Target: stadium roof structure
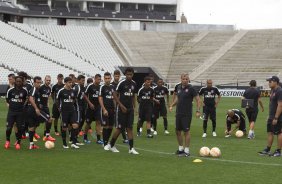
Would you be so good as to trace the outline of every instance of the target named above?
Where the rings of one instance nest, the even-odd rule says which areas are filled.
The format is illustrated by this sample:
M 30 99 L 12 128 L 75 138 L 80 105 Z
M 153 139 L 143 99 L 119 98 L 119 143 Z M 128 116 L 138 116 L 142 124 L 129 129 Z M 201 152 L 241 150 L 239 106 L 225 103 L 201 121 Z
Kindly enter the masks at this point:
M 146 4 L 154 4 L 169 5 L 177 5 L 177 0 L 100 0 L 98 1 L 105 2 L 113 2 L 117 3 L 115 2 L 126 3 L 131 3 Z

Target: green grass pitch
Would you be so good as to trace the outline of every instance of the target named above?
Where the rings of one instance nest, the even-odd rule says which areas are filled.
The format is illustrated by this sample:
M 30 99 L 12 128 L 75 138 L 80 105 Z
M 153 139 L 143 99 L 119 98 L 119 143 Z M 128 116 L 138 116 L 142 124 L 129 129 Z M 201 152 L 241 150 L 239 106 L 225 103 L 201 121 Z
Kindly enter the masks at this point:
M 121 153 L 105 152 L 101 146 L 94 143 L 83 146 L 78 150 L 63 150 L 62 145 L 61 137 L 57 137 L 55 148 L 50 150 L 45 149 L 42 140 L 37 143 L 41 148 L 38 150 L 28 150 L 28 140 L 23 140 L 21 151 L 16 151 L 13 146 L 8 150 L 4 150 L 6 115 L 7 111 L 4 100 L 1 100 L 0 111 L 1 118 L 0 135 L 0 157 L 1 161 L 0 166 L 0 183 L 7 184 L 31 184 L 48 183 L 52 184 L 57 183 L 79 183 L 83 184 L 98 183 L 105 183 L 109 184 L 114 183 L 128 184 L 141 183 L 199 183 L 241 183 L 282 183 L 280 176 L 282 166 L 282 162 L 281 158 L 262 157 L 256 153 L 266 146 L 266 120 L 268 112 L 268 98 L 263 99 L 265 109 L 264 113 L 259 113 L 255 131 L 256 137 L 253 141 L 246 138 L 237 138 L 233 136 L 229 138 L 224 138 L 225 122 L 225 114 L 227 109 L 232 108 L 238 108 L 240 105 L 240 98 L 222 98 L 217 111 L 217 137 L 211 137 L 211 122 L 208 123 L 208 138 L 202 138 L 202 120 L 193 118 L 191 129 L 191 157 L 187 158 L 183 157 L 178 157 L 173 154 L 178 147 L 174 131 L 174 112 L 168 114 L 169 127 L 170 135 L 164 136 L 163 131 L 162 118 L 158 122 L 158 135 L 151 139 L 144 137 L 136 137 L 136 124 L 137 118 L 135 117 L 134 129 L 135 135 L 134 144 L 136 149 L 141 155 L 128 155 L 128 145 L 122 143 L 121 138 L 117 141 L 117 147 Z M 218 147 L 221 149 L 222 155 L 220 159 L 202 158 L 203 163 L 193 163 L 192 161 L 199 157 L 198 153 L 201 146 Z M 38 132 L 42 136 L 42 124 Z M 12 138 L 11 146 L 14 142 L 14 133 L 12 133 Z M 272 149 L 276 149 L 276 140 Z

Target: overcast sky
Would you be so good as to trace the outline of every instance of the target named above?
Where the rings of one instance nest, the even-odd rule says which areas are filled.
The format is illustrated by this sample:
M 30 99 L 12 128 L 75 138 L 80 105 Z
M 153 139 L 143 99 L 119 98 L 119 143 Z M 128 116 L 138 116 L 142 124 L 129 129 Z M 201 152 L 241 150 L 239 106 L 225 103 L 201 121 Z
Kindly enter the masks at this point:
M 275 28 L 282 28 L 282 0 L 183 0 L 183 10 L 188 20 L 188 23 L 195 24 L 230 24 L 235 25 L 239 29 L 252 29 Z

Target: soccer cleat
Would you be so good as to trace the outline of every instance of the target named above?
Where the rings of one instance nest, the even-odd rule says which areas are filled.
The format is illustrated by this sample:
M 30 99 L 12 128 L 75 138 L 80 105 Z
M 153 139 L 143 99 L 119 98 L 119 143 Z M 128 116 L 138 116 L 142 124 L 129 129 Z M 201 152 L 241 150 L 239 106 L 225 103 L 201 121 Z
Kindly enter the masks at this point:
M 149 134 L 147 134 L 147 138 L 153 138 L 153 135 Z
M 28 139 L 29 136 L 29 133 L 27 132 L 26 131 L 25 135 Z
M 271 152 L 266 149 L 263 150 L 257 153 L 260 155 L 263 156 L 270 156 Z
M 170 134 L 171 133 L 167 130 L 165 130 L 164 133 L 166 135 Z
M 206 138 L 207 136 L 207 134 L 205 133 L 203 133 L 202 138 Z
M 79 133 L 79 136 L 83 136 L 84 134 L 83 130 L 82 132 L 81 130 Z
M 216 137 L 217 136 L 216 132 L 212 132 L 213 137 Z
M 139 129 L 140 133 L 141 133 L 143 129 L 141 128 Z
M 5 149 L 9 149 L 10 147 L 10 141 L 6 141 L 4 147 Z
M 104 144 L 103 140 L 97 140 L 96 143 L 99 144 Z
M 85 145 L 85 144 L 77 141 L 75 144 L 79 146 Z
M 277 150 L 275 150 L 275 152 L 271 154 L 269 154 L 269 156 L 274 157 L 280 157 L 281 156 L 281 152 Z
M 90 144 L 92 142 L 90 141 L 91 140 L 85 139 L 82 141 L 86 144 Z
M 186 156 L 185 152 L 184 151 L 184 150 L 181 151 L 177 150 L 175 154 L 180 157 Z
M 154 132 L 154 129 L 152 128 L 149 130 L 152 132 Z
M 64 150 L 65 149 L 69 149 L 69 146 L 67 145 L 63 145 Z
M 79 149 L 80 147 L 79 146 L 75 144 L 71 144 L 71 148 Z
M 30 150 L 35 149 L 39 149 L 39 146 L 32 144 L 34 145 L 30 145 L 29 148 Z
M 43 141 L 48 141 L 55 142 L 56 140 L 56 139 L 50 136 L 46 137 L 48 136 L 44 136 L 43 139 Z
M 33 138 L 33 142 L 37 142 L 37 140 L 34 136 Z
M 188 152 L 184 152 L 184 155 L 182 156 L 189 157 L 190 155 L 190 153 Z
M 16 144 L 15 148 L 16 150 L 20 150 L 21 147 L 20 144 Z
M 115 153 L 118 153 L 120 151 L 118 150 L 117 149 L 114 145 L 113 147 L 109 146 L 109 150 Z
M 224 138 L 227 138 L 232 137 L 230 136 L 232 135 L 228 134 L 224 136 L 226 137 Z
M 55 132 L 56 137 L 57 136 L 60 136 L 60 133 L 59 132 Z
M 104 146 L 104 150 L 107 151 L 111 150 L 110 149 L 110 144 L 108 144 Z
M 126 139 L 122 141 L 124 142 L 123 143 L 127 144 L 128 143 L 130 142 Z
M 137 154 L 139 154 L 133 147 L 130 151 L 129 149 L 129 154 L 139 155 Z
M 35 132 L 34 136 L 36 139 L 40 139 L 40 136 L 36 133 Z
M 141 132 L 137 132 L 137 137 L 140 137 L 141 136 Z
M 255 138 L 255 134 L 253 133 L 249 133 L 247 138 L 250 139 L 254 139 Z
M 157 135 L 157 131 L 155 131 L 154 130 L 153 135 Z
M 21 139 L 27 139 L 27 137 L 28 136 L 22 135 Z

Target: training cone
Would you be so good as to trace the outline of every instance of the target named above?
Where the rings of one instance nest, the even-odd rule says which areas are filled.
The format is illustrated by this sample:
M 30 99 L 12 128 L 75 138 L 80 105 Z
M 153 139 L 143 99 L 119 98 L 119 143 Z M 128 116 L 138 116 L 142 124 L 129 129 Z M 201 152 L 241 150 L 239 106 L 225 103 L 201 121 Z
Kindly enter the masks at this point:
M 203 162 L 203 161 L 199 159 L 196 159 L 192 161 L 195 163 L 199 163 Z

